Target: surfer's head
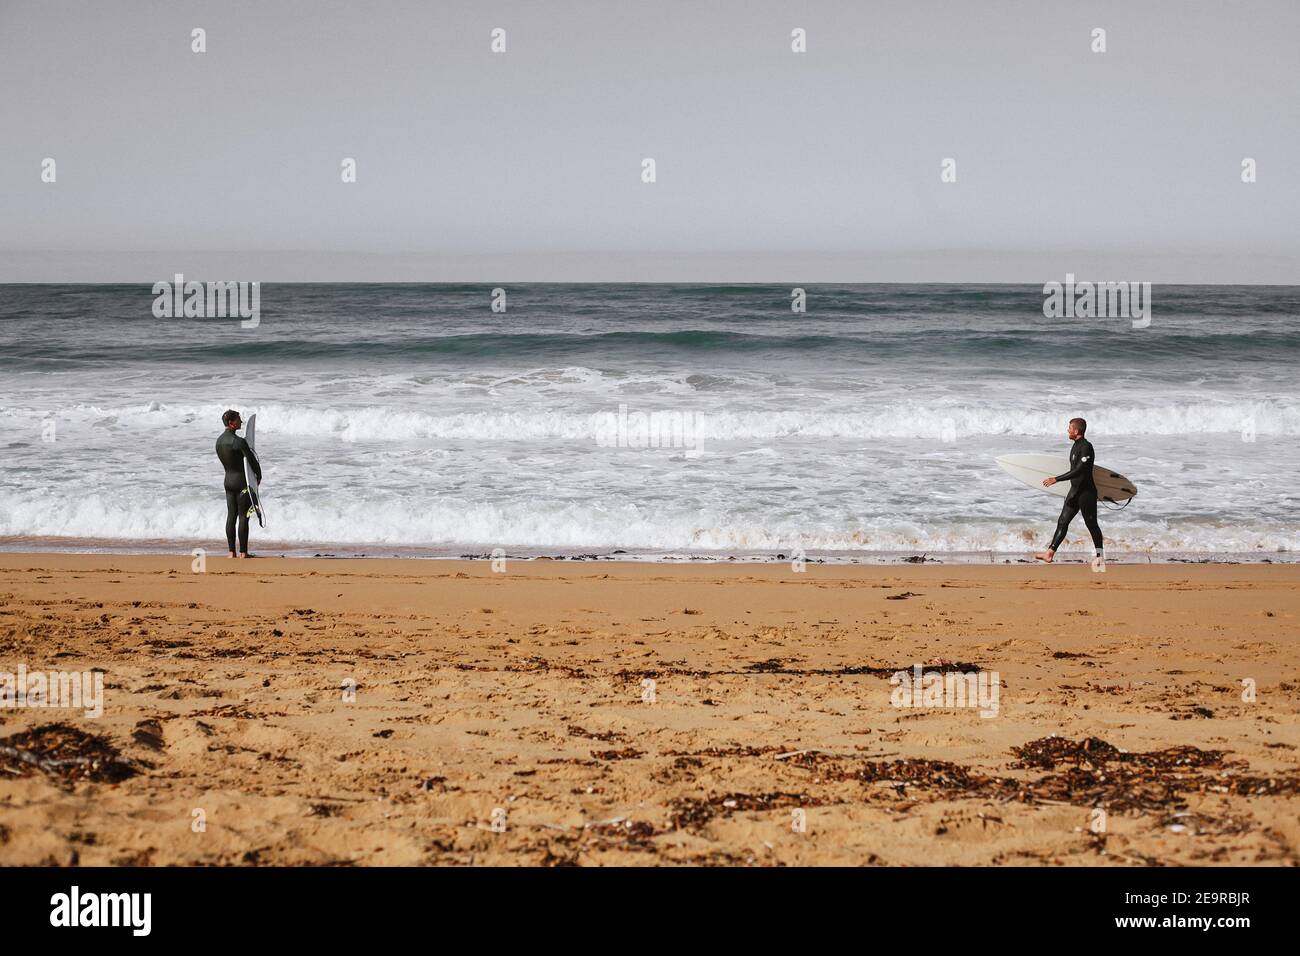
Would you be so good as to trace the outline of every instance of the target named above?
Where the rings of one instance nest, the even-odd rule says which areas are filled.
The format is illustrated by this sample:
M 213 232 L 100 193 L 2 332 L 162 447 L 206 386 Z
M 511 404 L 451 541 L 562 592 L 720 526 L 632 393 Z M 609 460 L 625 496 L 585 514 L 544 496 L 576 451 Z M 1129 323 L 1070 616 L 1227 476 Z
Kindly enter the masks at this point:
M 1068 426 L 1068 437 L 1073 440 L 1077 440 L 1081 438 L 1086 434 L 1087 422 L 1082 418 L 1077 417 L 1070 420 Z
M 223 424 L 227 427 L 237 429 L 243 424 L 239 413 L 234 410 L 228 410 L 223 413 L 222 418 Z

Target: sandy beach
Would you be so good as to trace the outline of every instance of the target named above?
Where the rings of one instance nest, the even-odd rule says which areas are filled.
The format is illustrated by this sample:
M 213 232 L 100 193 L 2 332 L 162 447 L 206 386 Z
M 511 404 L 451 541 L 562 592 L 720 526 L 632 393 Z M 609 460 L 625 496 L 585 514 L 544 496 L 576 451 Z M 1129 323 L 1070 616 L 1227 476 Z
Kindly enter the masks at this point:
M 1277 565 L 1113 565 L 1104 576 L 1073 565 L 809 567 L 511 561 L 500 574 L 487 562 L 209 558 L 202 574 L 183 556 L 2 554 L 0 558 L 0 671 L 103 671 L 103 716 L 56 708 L 0 708 L 0 861 L 6 864 L 981 865 L 1295 864 L 1300 861 L 1300 567 Z M 996 714 L 968 706 L 895 707 L 892 673 L 989 674 L 997 687 Z

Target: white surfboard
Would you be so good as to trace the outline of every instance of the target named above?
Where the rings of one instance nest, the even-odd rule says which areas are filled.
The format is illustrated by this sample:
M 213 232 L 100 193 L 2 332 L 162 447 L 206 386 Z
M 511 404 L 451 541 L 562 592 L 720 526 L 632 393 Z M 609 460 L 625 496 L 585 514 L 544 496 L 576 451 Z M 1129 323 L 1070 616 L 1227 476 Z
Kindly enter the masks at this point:
M 999 456 L 995 460 L 1007 473 L 1029 486 L 1064 498 L 1068 494 L 1070 482 L 1059 482 L 1046 488 L 1041 484 L 1045 478 L 1066 473 L 1070 467 L 1068 457 L 1031 453 Z M 1133 498 L 1137 493 L 1136 484 L 1121 474 L 1101 465 L 1094 465 L 1093 474 L 1100 501 L 1120 502 Z
M 244 463 L 245 475 L 252 506 L 257 517 L 260 527 L 265 527 L 265 514 L 263 502 L 261 498 L 257 476 L 246 457 Z M 252 414 L 245 425 L 245 440 L 249 447 L 256 455 L 255 440 L 255 428 L 256 414 Z M 258 460 L 260 465 L 260 456 Z

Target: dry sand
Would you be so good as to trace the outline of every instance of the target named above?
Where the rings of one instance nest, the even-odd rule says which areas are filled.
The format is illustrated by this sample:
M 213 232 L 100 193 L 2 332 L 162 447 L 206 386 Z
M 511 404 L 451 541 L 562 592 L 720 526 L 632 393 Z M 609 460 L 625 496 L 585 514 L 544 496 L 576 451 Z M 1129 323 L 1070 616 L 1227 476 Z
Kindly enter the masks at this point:
M 1113 566 L 1104 577 L 1079 566 L 820 567 L 513 562 L 500 574 L 484 562 L 209 558 L 206 573 L 192 573 L 189 557 L 0 554 L 0 671 L 103 669 L 107 707 L 99 720 L 70 710 L 0 709 L 0 862 L 11 864 L 1036 864 L 1295 864 L 1300 861 L 1300 625 L 1300 566 Z M 1000 674 L 999 715 L 989 719 L 970 708 L 895 708 L 889 673 L 932 660 L 937 670 L 968 663 Z M 1256 700 L 1243 701 L 1243 679 L 1255 682 Z

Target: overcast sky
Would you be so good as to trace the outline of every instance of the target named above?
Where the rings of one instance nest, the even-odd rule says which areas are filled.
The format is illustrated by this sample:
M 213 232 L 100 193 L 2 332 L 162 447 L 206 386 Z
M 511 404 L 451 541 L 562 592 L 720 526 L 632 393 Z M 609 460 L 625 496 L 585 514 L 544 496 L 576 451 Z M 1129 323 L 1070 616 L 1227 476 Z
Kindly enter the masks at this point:
M 197 279 L 643 279 L 1048 281 L 1070 270 L 1102 279 L 1300 282 L 1300 4 L 1297 0 L 1092 2 L 1052 0 L 769 2 L 765 0 L 242 2 L 0 0 L 0 281 L 149 280 L 185 270 Z M 339 181 L 343 157 L 357 159 L 358 182 Z M 1258 161 L 1258 183 L 1241 183 L 1242 158 Z M 793 28 L 807 29 L 807 53 L 790 52 Z M 191 53 L 192 28 L 206 29 L 207 53 Z M 943 158 L 956 159 L 957 183 L 939 181 Z M 492 28 L 506 29 L 507 52 L 490 52 Z M 1093 27 L 1106 29 L 1107 53 L 1091 52 Z M 41 182 L 43 158 L 56 159 L 57 183 Z M 641 182 L 643 158 L 656 160 L 658 182 Z

